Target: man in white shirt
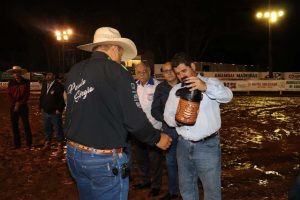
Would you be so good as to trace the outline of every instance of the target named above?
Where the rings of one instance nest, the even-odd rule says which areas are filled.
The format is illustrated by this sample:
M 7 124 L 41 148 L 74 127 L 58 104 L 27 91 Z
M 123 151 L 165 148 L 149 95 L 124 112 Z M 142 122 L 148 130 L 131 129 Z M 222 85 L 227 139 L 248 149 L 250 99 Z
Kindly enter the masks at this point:
M 140 173 L 140 183 L 133 186 L 137 189 L 141 189 L 146 188 L 151 186 L 151 190 L 149 196 L 153 197 L 158 195 L 161 189 L 162 179 L 162 164 L 161 166 L 162 158 L 162 152 L 156 147 L 152 146 L 136 141 L 136 151 L 135 153 Z M 154 128 L 160 130 L 162 127 L 162 123 L 156 120 L 151 114 L 151 107 L 153 99 L 155 88 L 160 82 L 150 76 L 151 72 L 150 67 L 147 63 L 141 62 L 135 66 L 135 72 L 137 79 L 137 92 L 140 104 L 142 109 L 145 113 L 149 121 L 150 121 Z
M 190 90 L 199 90 L 203 93 L 203 98 L 201 102 L 195 125 L 191 126 L 181 126 L 177 125 L 175 118 L 179 97 L 175 94 L 178 89 L 181 88 L 181 84 L 175 85 L 170 92 L 165 108 L 164 115 L 164 119 L 169 126 L 175 127 L 179 135 L 177 147 L 177 156 L 179 176 L 179 185 L 181 196 L 185 200 L 199 199 L 198 187 L 197 185 L 198 177 L 201 180 L 204 192 L 204 200 L 221 200 L 221 155 L 219 130 L 221 126 L 220 103 L 226 103 L 230 102 L 233 96 L 232 91 L 226 87 L 218 79 L 212 78 L 206 78 L 197 74 L 190 58 L 186 55 L 182 53 L 180 54 L 176 54 L 172 60 L 172 65 L 179 80 L 187 79 L 185 82 Z

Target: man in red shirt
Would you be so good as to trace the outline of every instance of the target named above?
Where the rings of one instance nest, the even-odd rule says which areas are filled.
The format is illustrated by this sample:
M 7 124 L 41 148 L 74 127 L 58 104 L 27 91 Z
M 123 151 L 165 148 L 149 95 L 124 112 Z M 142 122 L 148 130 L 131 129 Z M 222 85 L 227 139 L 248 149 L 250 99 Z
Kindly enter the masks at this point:
M 11 121 L 14 137 L 14 149 L 21 148 L 21 142 L 19 126 L 18 121 L 21 116 L 25 133 L 27 149 L 31 149 L 32 141 L 32 137 L 31 130 L 29 122 L 29 114 L 27 102 L 29 98 L 30 92 L 30 82 L 21 76 L 28 71 L 18 66 L 13 66 L 12 69 L 7 70 L 7 73 L 13 75 L 14 79 L 9 81 L 8 86 L 8 93 L 10 100 L 11 105 L 10 110 Z

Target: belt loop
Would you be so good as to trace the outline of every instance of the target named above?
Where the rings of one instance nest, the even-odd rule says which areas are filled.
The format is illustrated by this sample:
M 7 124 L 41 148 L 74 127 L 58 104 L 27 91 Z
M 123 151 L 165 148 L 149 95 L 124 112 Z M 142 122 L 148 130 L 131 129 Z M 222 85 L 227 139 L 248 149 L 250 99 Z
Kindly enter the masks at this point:
M 117 152 L 117 149 L 113 149 L 112 152 L 113 150 L 113 156 L 118 158 L 119 160 L 121 158 L 122 154 L 121 152 Z
M 118 158 L 118 153 L 117 155 L 116 149 L 112 149 L 112 155 L 114 158 Z

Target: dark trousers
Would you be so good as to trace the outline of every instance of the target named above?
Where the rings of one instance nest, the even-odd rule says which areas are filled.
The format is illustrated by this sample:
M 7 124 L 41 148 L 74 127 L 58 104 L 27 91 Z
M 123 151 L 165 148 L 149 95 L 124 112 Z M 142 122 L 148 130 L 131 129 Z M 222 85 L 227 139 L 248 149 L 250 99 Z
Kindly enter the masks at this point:
M 19 110 L 18 111 L 14 111 L 14 106 L 11 106 L 10 110 L 11 120 L 12 127 L 14 136 L 14 144 L 16 148 L 20 147 L 21 146 L 21 142 L 19 126 L 19 120 L 20 116 L 23 123 L 24 131 L 25 131 L 26 145 L 29 147 L 31 147 L 32 143 L 32 138 L 31 129 L 29 123 L 29 113 L 27 104 L 22 104 L 19 108 Z
M 288 200 L 300 200 L 300 172 L 296 180 L 296 182 L 292 188 L 289 192 L 288 196 Z
M 151 183 L 151 188 L 160 189 L 161 189 L 162 181 L 162 151 L 155 146 L 151 146 L 144 143 L 138 142 L 140 141 L 135 140 L 136 147 L 135 148 L 135 152 L 132 153 L 135 154 L 138 166 L 139 172 L 139 177 L 141 181 L 141 183 Z
M 53 129 L 56 131 L 57 135 L 57 139 L 59 142 L 63 142 L 64 140 L 64 134 L 62 124 L 62 118 L 60 114 L 52 113 L 48 114 L 50 113 L 43 112 L 44 131 L 45 137 L 45 141 L 46 141 L 50 142 L 52 137 Z
M 163 125 L 163 131 L 167 134 L 172 138 L 172 141 L 171 146 L 167 149 L 165 154 L 166 158 L 166 163 L 168 175 L 168 182 L 169 192 L 171 195 L 175 195 L 179 194 L 178 175 L 178 171 L 176 153 L 177 145 L 178 135 L 175 128 L 171 128 L 165 125 Z

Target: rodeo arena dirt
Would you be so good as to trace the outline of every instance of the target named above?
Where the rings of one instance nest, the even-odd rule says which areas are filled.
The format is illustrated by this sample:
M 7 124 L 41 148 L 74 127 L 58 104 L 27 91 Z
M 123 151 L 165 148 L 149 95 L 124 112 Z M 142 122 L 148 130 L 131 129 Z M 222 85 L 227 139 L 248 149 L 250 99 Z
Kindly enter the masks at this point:
M 222 120 L 221 137 L 222 159 L 222 200 L 263 200 L 267 199 L 280 200 L 287 199 L 288 192 L 295 182 L 300 169 L 300 143 L 300 100 L 299 96 L 300 88 L 300 73 L 282 73 L 282 77 L 278 80 L 261 80 L 262 72 L 207 72 L 206 76 L 214 76 L 219 78 L 234 91 L 235 95 L 231 102 L 221 106 Z M 68 170 L 65 157 L 65 148 L 63 153 L 56 154 L 57 147 L 54 143 L 49 151 L 43 151 L 44 137 L 42 125 L 42 116 L 38 109 L 39 87 L 39 82 L 32 82 L 32 91 L 29 102 L 30 121 L 33 139 L 33 148 L 29 150 L 24 148 L 12 150 L 13 140 L 9 114 L 9 100 L 6 92 L 7 82 L 1 82 L 0 103 L 0 189 L 0 199 L 5 200 L 55 200 L 75 200 L 79 199 L 75 183 Z M 132 186 L 137 183 L 137 174 L 133 172 L 133 176 L 130 182 L 129 200 L 138 200 L 155 199 L 147 197 L 150 189 L 135 190 Z M 167 192 L 167 170 L 163 162 L 163 186 L 158 199 Z M 22 143 L 24 144 L 24 134 L 22 133 Z M 134 159 L 133 168 L 137 168 Z M 200 194 L 202 189 L 199 181 Z

